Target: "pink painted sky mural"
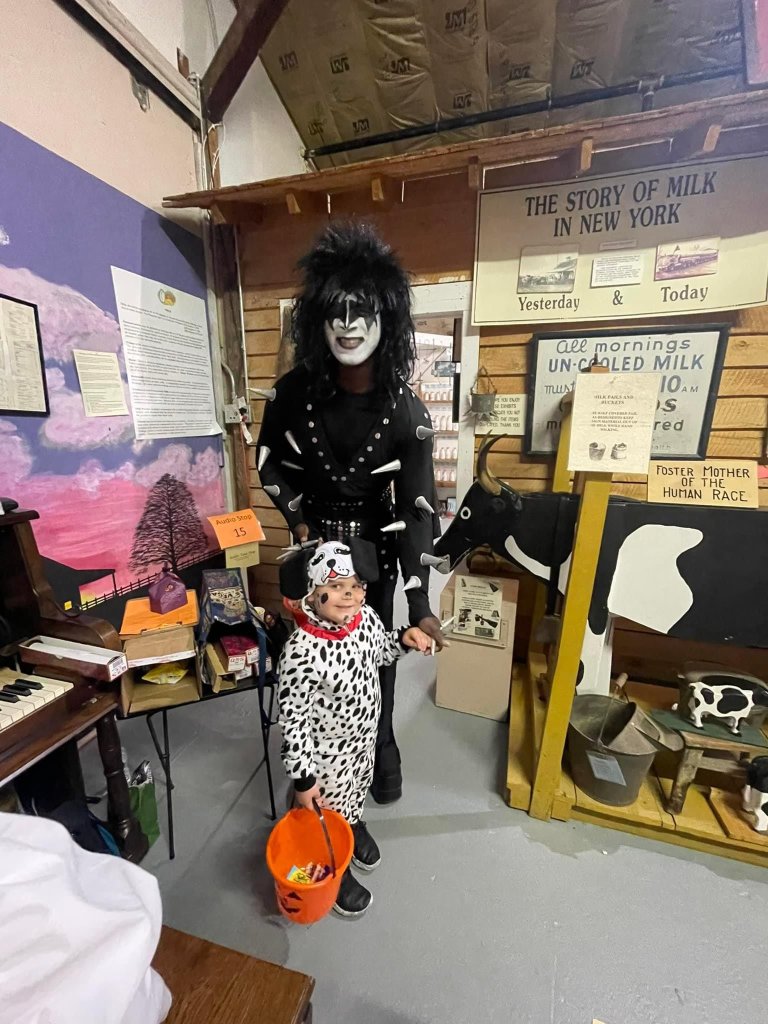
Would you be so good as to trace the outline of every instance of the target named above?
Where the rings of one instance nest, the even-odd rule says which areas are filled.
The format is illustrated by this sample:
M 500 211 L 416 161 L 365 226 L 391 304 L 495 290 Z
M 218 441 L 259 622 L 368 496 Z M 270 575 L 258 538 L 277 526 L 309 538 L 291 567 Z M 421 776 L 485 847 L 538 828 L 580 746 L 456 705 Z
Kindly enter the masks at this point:
M 77 570 L 115 569 L 117 586 L 129 586 L 138 574 L 128 568 L 135 530 L 151 488 L 166 472 L 186 484 L 196 504 L 212 552 L 218 549 L 206 518 L 225 509 L 220 463 L 221 441 L 215 437 L 137 443 L 131 417 L 85 418 L 72 352 L 73 348 L 117 352 L 129 410 L 130 402 L 111 282 L 111 264 L 167 282 L 170 286 L 205 295 L 200 273 L 202 254 L 198 238 L 162 222 L 162 218 L 0 124 L 0 180 L 6 181 L 0 201 L 0 226 L 5 244 L 0 247 L 0 293 L 34 302 L 38 307 L 51 409 L 50 417 L 0 417 L 0 493 L 41 514 L 34 528 L 42 555 Z M 112 591 L 111 577 L 82 587 L 83 600 Z M 46 191 L 46 181 L 54 178 L 57 186 Z

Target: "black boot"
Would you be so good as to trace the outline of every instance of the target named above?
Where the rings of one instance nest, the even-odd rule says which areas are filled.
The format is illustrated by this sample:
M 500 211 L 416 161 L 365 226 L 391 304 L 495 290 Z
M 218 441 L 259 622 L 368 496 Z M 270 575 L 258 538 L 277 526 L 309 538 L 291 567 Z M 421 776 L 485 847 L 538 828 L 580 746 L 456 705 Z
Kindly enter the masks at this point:
M 353 918 L 361 917 L 372 903 L 372 894 L 357 881 L 348 868 L 342 877 L 339 891 L 333 910 L 342 917 Z
M 402 776 L 400 764 L 400 755 L 396 742 L 392 740 L 378 747 L 377 745 L 374 769 L 374 775 L 370 790 L 373 799 L 380 804 L 387 804 L 397 801 L 402 796 Z
M 375 841 L 371 836 L 364 821 L 360 821 L 352 826 L 354 838 L 354 851 L 352 862 L 359 869 L 366 872 L 374 870 L 381 863 L 381 857 L 379 849 Z

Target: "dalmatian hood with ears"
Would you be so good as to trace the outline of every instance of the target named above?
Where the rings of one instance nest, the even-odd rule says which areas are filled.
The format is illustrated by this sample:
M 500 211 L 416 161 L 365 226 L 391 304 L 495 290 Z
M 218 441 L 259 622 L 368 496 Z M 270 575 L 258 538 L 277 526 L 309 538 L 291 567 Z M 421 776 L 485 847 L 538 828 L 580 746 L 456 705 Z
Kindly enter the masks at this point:
M 326 585 L 340 579 L 349 578 L 356 575 L 356 570 L 353 563 L 352 552 L 347 545 L 337 542 L 328 542 L 320 546 L 308 564 L 309 589 L 310 593 L 317 587 Z
M 375 583 L 379 577 L 376 549 L 373 544 L 359 538 L 351 538 L 348 545 L 337 541 L 324 543 L 315 549 L 303 551 L 282 564 L 280 570 L 280 587 L 282 595 L 291 600 L 300 600 L 317 587 L 326 585 L 338 579 L 345 579 L 356 575 L 363 583 Z

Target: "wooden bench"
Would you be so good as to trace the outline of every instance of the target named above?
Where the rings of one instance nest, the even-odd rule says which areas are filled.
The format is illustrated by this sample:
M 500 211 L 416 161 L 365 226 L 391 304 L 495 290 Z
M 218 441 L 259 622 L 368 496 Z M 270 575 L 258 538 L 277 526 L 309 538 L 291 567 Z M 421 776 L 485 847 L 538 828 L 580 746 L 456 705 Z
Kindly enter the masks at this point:
M 173 1003 L 166 1024 L 312 1024 L 311 998 L 314 987 L 313 978 L 164 926 L 153 964 L 168 986 L 173 996 Z

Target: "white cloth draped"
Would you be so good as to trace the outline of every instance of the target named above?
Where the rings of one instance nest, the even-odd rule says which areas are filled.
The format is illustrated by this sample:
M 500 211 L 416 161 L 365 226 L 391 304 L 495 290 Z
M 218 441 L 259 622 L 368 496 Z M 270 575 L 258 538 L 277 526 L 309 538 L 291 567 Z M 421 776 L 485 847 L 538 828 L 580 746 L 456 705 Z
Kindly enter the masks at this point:
M 117 857 L 87 852 L 75 844 L 63 826 L 39 817 L 0 813 L 0 1024 L 162 1024 L 171 1006 L 170 992 L 151 966 L 162 924 L 161 900 L 156 879 L 142 869 Z

